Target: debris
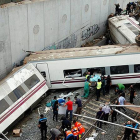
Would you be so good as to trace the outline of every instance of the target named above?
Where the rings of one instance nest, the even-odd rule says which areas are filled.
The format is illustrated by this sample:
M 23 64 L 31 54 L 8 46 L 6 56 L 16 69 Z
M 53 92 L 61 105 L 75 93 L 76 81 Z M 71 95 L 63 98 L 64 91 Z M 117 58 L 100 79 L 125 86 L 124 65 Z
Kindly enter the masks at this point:
M 15 137 L 20 137 L 22 135 L 21 131 L 22 133 L 21 129 L 14 129 L 12 135 Z
M 50 107 L 46 107 L 44 113 L 47 113 L 50 109 Z
M 70 92 L 66 95 L 63 94 L 63 93 L 60 95 L 58 96 L 61 98 L 72 96 L 73 94 L 74 93 Z

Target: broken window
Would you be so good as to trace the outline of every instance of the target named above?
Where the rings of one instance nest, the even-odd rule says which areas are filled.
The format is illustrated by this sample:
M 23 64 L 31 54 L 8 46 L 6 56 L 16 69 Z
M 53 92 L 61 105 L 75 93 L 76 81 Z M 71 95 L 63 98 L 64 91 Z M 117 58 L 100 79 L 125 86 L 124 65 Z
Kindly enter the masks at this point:
M 24 82 L 25 84 L 29 89 L 29 90 L 35 86 L 35 85 L 41 81 L 39 79 L 35 74 L 33 75 L 28 79 Z
M 9 104 L 4 100 L 6 99 L 2 99 L 1 101 L 0 99 L 0 114 L 4 112 L 8 107 L 9 109 Z
M 129 66 L 128 65 L 125 65 L 121 66 L 111 66 L 110 69 L 111 74 L 124 74 L 129 73 Z
M 87 72 L 90 72 L 91 76 L 92 75 L 98 74 L 105 75 L 105 67 L 96 67 L 94 68 L 87 68 L 85 72 L 84 71 L 83 76 L 85 76 Z
M 72 69 L 70 70 L 64 70 L 64 77 L 70 78 L 75 77 L 81 77 L 82 75 L 82 70 L 80 69 Z
M 134 64 L 134 72 L 136 73 L 140 73 L 140 64 L 136 64 L 135 66 Z

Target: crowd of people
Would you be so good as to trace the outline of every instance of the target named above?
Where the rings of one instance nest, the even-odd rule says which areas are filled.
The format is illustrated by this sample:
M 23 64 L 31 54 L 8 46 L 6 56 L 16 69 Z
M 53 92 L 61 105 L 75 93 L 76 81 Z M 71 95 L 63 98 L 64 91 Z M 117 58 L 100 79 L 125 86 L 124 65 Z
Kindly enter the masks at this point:
M 53 111 L 53 121 L 59 122 L 58 121 L 58 112 L 59 106 L 63 107 L 67 106 L 66 112 L 66 116 L 65 117 L 61 117 L 62 125 L 61 127 L 62 131 L 63 132 L 59 132 L 61 131 L 55 128 L 51 129 L 50 131 L 53 140 L 57 140 L 59 137 L 63 135 L 65 137 L 64 140 L 77 140 L 79 139 L 79 135 L 82 135 L 85 131 L 85 130 L 81 123 L 76 121 L 76 120 L 73 120 L 73 108 L 73 104 L 77 105 L 77 108 L 76 113 L 79 114 L 81 113 L 82 105 L 81 99 L 77 98 L 77 96 L 74 97 L 74 101 L 75 102 L 71 101 L 70 97 L 58 98 L 58 100 L 56 96 L 55 95 L 51 102 L 51 104 Z M 41 136 L 42 140 L 45 138 L 46 138 L 47 130 L 47 119 L 42 113 L 40 116 L 38 127 L 39 127 L 41 132 Z M 68 113 L 70 113 L 70 117 L 68 120 Z M 72 123 L 72 119 L 73 121 L 73 125 L 70 123 Z M 67 103 L 66 101 L 67 98 Z
M 131 13 L 133 13 L 136 9 L 137 3 L 135 2 L 130 2 L 126 5 L 126 9 L 125 12 L 126 10 L 125 14 L 128 15 Z M 115 15 L 121 15 L 123 10 L 122 9 L 120 6 L 119 2 L 118 4 L 115 4 Z
M 53 111 L 53 121 L 58 121 L 58 112 L 59 106 L 63 107 L 67 106 L 65 118 L 64 115 L 61 119 L 62 122 L 61 131 L 53 127 L 50 131 L 53 140 L 57 140 L 59 137 L 63 135 L 64 139 L 65 140 L 79 140 L 79 137 L 85 133 L 85 130 L 82 124 L 73 119 L 73 104 L 77 105 L 77 109 L 75 113 L 80 114 L 82 109 L 82 104 L 81 99 L 77 98 L 77 96 L 74 97 L 74 101 L 75 102 L 71 101 L 70 97 L 58 98 L 55 95 L 52 101 L 51 100 L 51 104 Z M 109 115 L 111 115 L 111 121 L 113 122 L 117 121 L 117 117 L 118 113 L 114 110 L 116 109 L 120 111 L 121 111 L 122 109 L 125 114 L 127 113 L 124 107 L 116 107 L 114 108 L 110 107 L 109 103 L 107 101 L 104 106 L 99 108 L 99 110 L 96 114 L 96 118 L 107 122 L 109 118 Z M 112 84 L 111 77 L 108 75 L 107 77 L 103 76 L 100 77 L 94 86 L 95 88 L 96 86 L 96 97 L 97 97 L 96 101 L 99 101 L 100 97 L 100 92 L 102 92 L 103 96 L 104 96 L 110 93 L 110 88 Z M 125 86 L 122 84 L 117 84 L 115 90 L 115 94 L 113 94 L 118 96 L 118 99 L 113 103 L 116 105 L 125 105 L 126 100 L 125 97 Z M 48 119 L 41 115 L 40 116 L 38 127 L 40 128 L 42 140 L 44 136 L 46 137 L 47 130 L 47 126 L 46 124 L 47 120 Z M 90 81 L 91 76 L 89 71 L 87 72 L 85 84 L 84 89 L 84 94 L 82 97 L 86 98 L 89 96 L 90 90 L 90 86 L 93 85 Z M 135 137 L 137 137 L 137 131 L 130 129 L 126 128 L 124 134 L 124 140 L 125 140 L 129 139 L 130 135 L 131 133 L 132 135 L 132 140 L 135 140 Z M 135 96 L 135 90 L 132 84 L 129 88 L 130 100 L 130 104 L 134 104 L 133 100 Z M 128 121 L 125 125 L 125 126 L 133 128 L 138 128 L 138 124 L 133 122 Z M 102 124 L 107 125 L 107 123 L 103 123 L 99 121 L 96 122 L 97 126 L 97 127 L 102 128 Z M 70 114 L 69 120 L 68 118 L 68 114 Z

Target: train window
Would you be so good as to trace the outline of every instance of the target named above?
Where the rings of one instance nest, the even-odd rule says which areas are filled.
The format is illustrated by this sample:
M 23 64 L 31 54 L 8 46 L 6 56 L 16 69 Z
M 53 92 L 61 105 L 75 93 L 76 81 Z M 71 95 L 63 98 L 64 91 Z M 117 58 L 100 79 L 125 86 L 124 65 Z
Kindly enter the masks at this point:
M 98 74 L 106 75 L 105 74 L 105 67 L 97 67 L 93 68 L 87 68 L 86 72 L 82 74 L 84 75 L 82 76 L 85 76 L 87 71 L 90 72 L 91 75 Z
M 134 64 L 134 72 L 136 73 L 140 73 L 140 64 L 136 64 L 135 66 Z
M 26 86 L 30 89 L 34 87 L 34 86 L 41 81 L 39 79 L 35 74 L 33 75 L 28 79 L 24 82 Z
M 129 73 L 129 66 L 128 65 L 125 65 L 121 66 L 111 66 L 110 69 L 111 74 L 122 74 Z
M 4 112 L 9 106 L 9 104 L 4 100 L 6 99 L 2 99 L 1 101 L 0 99 L 0 114 Z
M 80 69 L 73 69 L 71 70 L 64 70 L 64 76 L 66 77 L 67 75 L 67 78 L 77 77 L 81 77 L 82 75 L 82 70 Z
M 8 95 L 10 99 L 14 102 L 16 101 L 26 93 L 24 89 L 20 86 L 19 86 Z

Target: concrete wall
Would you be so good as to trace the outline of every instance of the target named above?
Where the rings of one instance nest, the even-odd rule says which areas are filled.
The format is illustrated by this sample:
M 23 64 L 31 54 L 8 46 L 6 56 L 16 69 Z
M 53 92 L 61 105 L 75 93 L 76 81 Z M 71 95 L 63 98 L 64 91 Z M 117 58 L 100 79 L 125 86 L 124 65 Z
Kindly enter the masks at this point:
M 25 4 L 28 1 L 24 1 L 23 4 L 17 4 L 19 5 L 12 4 L 12 6 L 6 5 L 6 7 L 0 8 L 0 66 L 1 64 L 0 71 L 0 79 L 4 77 L 8 73 L 10 72 L 12 68 L 15 64 L 19 64 L 22 59 L 28 54 L 23 51 L 37 51 L 45 49 L 55 49 L 75 47 L 80 47 L 84 43 L 103 34 L 106 28 L 106 20 L 109 14 L 113 12 L 115 7 L 114 4 L 119 3 L 124 9 L 129 0 L 48 0 L 44 1 L 40 1 L 32 1 L 31 3 Z

